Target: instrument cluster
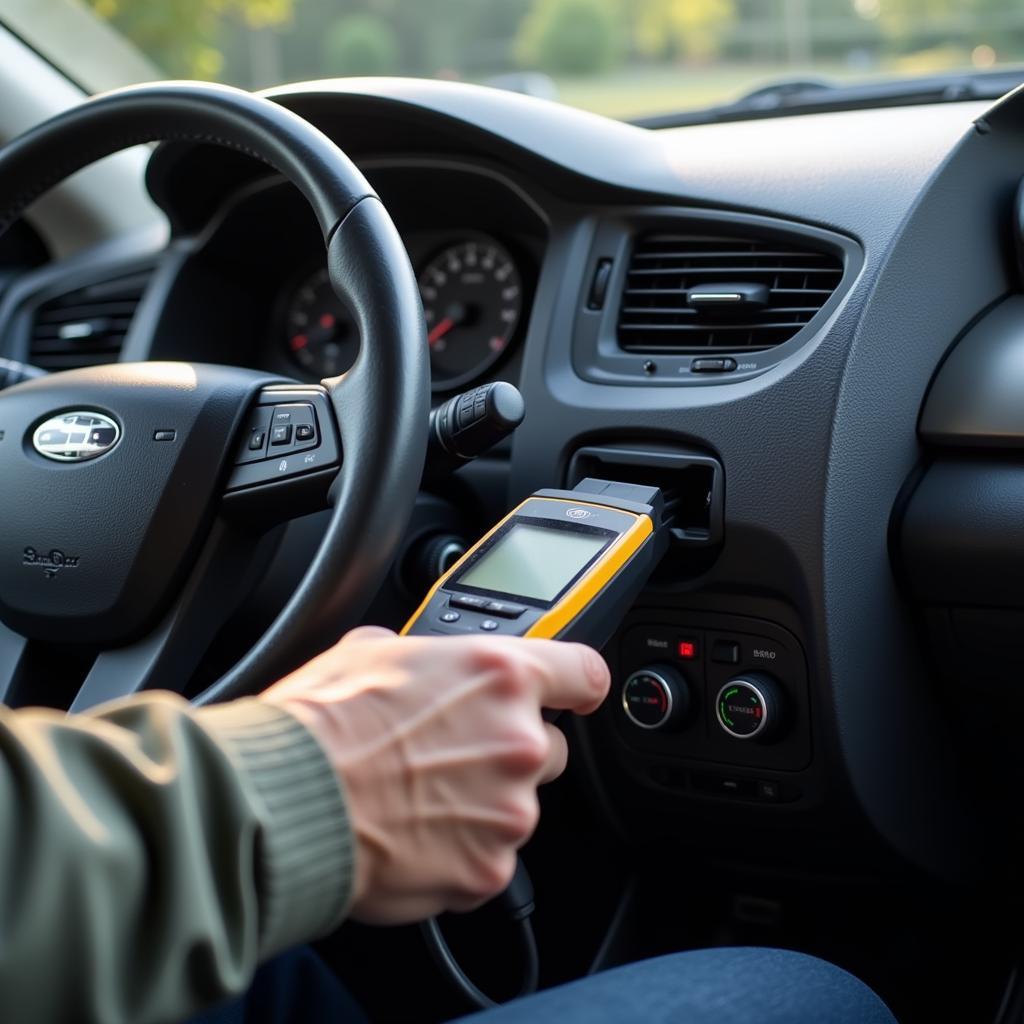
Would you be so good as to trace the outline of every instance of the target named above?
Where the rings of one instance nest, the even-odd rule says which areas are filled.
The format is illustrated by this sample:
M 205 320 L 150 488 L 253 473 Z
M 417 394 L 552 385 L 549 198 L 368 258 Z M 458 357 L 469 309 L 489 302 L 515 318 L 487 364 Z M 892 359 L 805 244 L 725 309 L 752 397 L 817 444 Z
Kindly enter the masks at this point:
M 410 244 L 425 316 L 434 391 L 449 391 L 477 381 L 497 364 L 516 341 L 525 320 L 525 271 L 508 246 L 487 233 L 462 232 L 442 239 L 419 239 L 420 245 Z M 318 380 L 345 372 L 355 362 L 360 341 L 356 324 L 342 302 L 333 293 L 325 266 L 308 267 L 287 287 L 279 338 L 286 357 L 309 378 Z

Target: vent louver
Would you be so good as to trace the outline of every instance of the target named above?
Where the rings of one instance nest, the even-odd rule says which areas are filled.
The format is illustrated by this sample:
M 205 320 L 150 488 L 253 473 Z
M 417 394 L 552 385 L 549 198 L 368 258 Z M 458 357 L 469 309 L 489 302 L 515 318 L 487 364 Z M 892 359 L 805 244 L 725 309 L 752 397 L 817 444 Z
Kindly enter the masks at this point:
M 33 316 L 28 361 L 42 368 L 55 371 L 95 365 L 117 361 L 128 329 L 150 277 L 150 270 L 144 270 L 97 282 L 46 300 L 37 307 Z
M 844 266 L 838 255 L 773 240 L 683 233 L 660 233 L 641 236 L 635 243 L 623 292 L 618 324 L 618 340 L 626 351 L 677 354 L 738 353 L 772 348 L 790 339 L 813 318 L 839 286 Z

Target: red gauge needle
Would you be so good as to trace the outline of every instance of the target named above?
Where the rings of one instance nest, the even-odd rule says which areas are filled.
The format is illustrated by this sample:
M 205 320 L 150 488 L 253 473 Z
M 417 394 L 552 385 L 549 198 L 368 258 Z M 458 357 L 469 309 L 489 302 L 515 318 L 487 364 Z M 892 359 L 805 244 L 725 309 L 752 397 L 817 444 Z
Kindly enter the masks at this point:
M 432 345 L 439 340 L 446 334 L 456 325 L 456 321 L 450 317 L 446 317 L 435 325 L 428 335 L 428 344 Z

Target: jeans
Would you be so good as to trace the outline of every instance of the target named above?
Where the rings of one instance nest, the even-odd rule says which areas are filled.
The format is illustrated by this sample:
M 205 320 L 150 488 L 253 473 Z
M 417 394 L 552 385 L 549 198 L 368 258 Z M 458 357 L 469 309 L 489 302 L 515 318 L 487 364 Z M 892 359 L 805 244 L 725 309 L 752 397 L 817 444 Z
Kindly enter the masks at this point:
M 799 953 L 763 948 L 718 948 L 669 955 L 616 968 L 462 1019 L 475 1024 L 532 1024 L 551 1021 L 567 1024 L 726 1024 L 896 1024 L 894 1017 L 871 989 L 850 974 L 825 961 Z
M 719 948 L 669 955 L 616 968 L 460 1019 L 465 1024 L 695 1024 L 895 1024 L 895 1019 L 876 995 L 854 976 L 822 960 L 795 952 L 756 948 Z M 191 1024 L 365 1024 L 367 1018 L 331 972 L 310 949 L 298 949 L 263 966 L 246 996 L 193 1018 Z

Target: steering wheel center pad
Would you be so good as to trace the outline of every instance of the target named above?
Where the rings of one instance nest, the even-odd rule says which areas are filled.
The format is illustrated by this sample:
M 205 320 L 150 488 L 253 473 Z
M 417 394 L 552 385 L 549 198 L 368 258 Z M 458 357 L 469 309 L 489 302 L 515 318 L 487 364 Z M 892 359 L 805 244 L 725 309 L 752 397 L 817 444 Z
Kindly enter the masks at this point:
M 162 610 L 190 565 L 207 531 L 226 458 L 249 404 L 260 387 L 276 381 L 264 374 L 225 367 L 179 363 L 138 363 L 94 367 L 38 378 L 7 391 L 0 406 L 0 479 L 4 480 L 3 521 L 0 531 L 0 619 L 20 633 L 31 638 L 113 646 L 132 638 Z M 32 442 L 39 426 L 54 417 L 72 420 L 54 431 L 86 446 L 95 428 L 88 423 L 92 412 L 115 422 L 117 441 L 105 454 L 80 461 L 59 462 L 37 451 Z

